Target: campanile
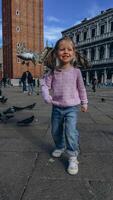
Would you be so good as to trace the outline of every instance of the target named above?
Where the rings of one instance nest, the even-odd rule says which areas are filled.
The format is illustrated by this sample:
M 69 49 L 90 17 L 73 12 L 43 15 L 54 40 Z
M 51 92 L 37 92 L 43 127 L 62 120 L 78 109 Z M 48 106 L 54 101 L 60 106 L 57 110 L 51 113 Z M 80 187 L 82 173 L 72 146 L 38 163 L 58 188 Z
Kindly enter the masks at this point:
M 22 62 L 23 61 L 16 57 L 17 51 L 17 49 L 23 46 L 28 50 L 38 53 L 43 49 L 43 0 L 2 0 L 2 16 L 3 24 L 2 22 L 3 28 L 3 65 L 4 73 L 8 75 L 9 78 L 20 78 L 23 72 L 24 71 L 28 70 L 32 72 L 34 77 L 36 77 L 41 74 L 42 68 L 42 66 L 38 64 L 34 66 L 32 62 L 30 61 L 26 63 Z

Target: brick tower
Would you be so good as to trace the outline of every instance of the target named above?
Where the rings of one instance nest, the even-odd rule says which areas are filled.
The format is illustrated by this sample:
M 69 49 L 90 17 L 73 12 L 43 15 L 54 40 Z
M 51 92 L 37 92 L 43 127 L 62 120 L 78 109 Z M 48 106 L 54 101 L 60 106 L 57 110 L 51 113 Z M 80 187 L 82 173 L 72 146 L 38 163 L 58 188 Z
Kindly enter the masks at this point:
M 38 53 L 43 49 L 43 0 L 2 0 L 2 4 L 3 34 L 3 65 L 4 73 L 8 75 L 9 78 L 20 78 L 23 72 L 24 71 L 28 70 L 32 73 L 34 77 L 36 77 L 40 75 L 42 71 L 42 66 L 38 64 L 36 65 L 35 65 L 30 61 L 26 63 L 22 62 L 23 61 L 16 57 L 17 51 L 17 50 L 22 44 L 27 49 L 32 51 Z

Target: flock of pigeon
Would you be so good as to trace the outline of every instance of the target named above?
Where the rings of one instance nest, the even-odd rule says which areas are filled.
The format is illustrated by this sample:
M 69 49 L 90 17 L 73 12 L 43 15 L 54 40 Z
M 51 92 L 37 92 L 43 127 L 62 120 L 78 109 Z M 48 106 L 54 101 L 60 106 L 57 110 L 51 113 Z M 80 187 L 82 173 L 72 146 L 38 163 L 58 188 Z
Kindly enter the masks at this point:
M 12 118 L 14 117 L 14 113 L 20 111 L 27 109 L 33 109 L 36 104 L 37 103 L 34 103 L 27 106 L 23 107 L 12 106 L 8 108 L 1 112 L 0 113 L 0 121 L 6 123 L 7 123 L 8 119 Z M 26 126 L 32 123 L 34 119 L 34 115 L 33 115 L 29 117 L 19 121 L 17 121 L 17 125 L 22 126 Z M 8 98 L 7 98 L 4 96 L 0 96 L 0 102 L 4 104 L 6 102 Z

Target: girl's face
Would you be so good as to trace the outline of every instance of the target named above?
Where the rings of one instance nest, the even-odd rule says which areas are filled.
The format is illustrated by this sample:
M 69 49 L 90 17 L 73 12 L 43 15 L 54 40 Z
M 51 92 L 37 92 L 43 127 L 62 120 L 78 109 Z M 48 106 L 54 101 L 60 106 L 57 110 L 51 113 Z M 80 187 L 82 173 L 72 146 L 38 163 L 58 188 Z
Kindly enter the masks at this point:
M 69 66 L 69 65 L 75 56 L 75 54 L 73 44 L 71 41 L 66 40 L 62 40 L 59 44 L 57 52 L 57 56 L 60 62 L 60 64 L 62 64 L 64 66 Z

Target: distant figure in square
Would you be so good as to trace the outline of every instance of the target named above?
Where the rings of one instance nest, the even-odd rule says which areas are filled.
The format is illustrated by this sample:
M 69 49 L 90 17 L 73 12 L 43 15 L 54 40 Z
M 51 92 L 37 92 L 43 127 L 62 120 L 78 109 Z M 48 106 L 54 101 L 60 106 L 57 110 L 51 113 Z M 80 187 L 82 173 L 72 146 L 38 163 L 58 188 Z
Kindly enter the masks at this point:
M 2 79 L 2 81 L 4 88 L 6 87 L 7 79 L 6 75 L 4 75 Z
M 28 91 L 28 95 L 31 95 L 33 92 L 33 77 L 31 73 L 32 72 L 29 72 L 28 70 L 22 74 L 21 81 L 23 84 L 23 92 L 24 92 Z
M 93 92 L 97 92 L 96 91 L 97 79 L 94 77 L 93 76 L 92 83 L 92 88 Z

